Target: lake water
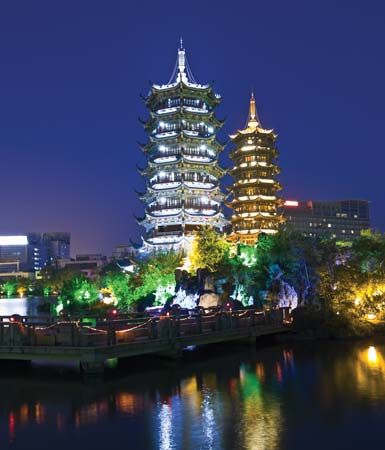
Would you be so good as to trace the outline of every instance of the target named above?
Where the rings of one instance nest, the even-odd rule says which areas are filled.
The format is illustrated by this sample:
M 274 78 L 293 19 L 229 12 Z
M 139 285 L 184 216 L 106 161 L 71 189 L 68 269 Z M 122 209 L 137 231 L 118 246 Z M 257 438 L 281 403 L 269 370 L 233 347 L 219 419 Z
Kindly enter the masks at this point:
M 88 385 L 82 384 L 78 373 L 70 367 L 37 365 L 27 372 L 24 367 L 10 367 L 8 363 L 0 362 L 0 418 L 1 448 L 70 450 L 77 449 L 192 449 L 248 449 L 252 450 L 299 449 L 385 449 L 385 341 L 370 341 L 282 344 L 255 349 L 237 346 L 213 347 L 188 353 L 182 362 L 169 362 L 152 358 L 127 360 L 122 367 L 108 370 L 105 382 Z

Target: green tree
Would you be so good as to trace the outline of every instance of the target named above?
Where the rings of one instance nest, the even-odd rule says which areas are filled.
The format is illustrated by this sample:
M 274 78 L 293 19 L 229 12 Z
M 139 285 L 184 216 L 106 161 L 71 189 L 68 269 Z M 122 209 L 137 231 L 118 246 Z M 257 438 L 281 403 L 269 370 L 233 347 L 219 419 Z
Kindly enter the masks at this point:
M 133 291 L 132 282 L 132 277 L 126 273 L 113 271 L 106 274 L 103 279 L 103 285 L 108 289 L 109 289 L 118 302 L 118 305 L 123 306 L 131 306 L 132 300 L 132 289 Z
M 224 236 L 218 233 L 214 228 L 206 226 L 199 229 L 195 235 L 191 250 L 188 256 L 191 264 L 189 269 L 191 273 L 195 273 L 199 269 L 206 269 L 214 273 L 224 261 L 230 250 L 230 245 Z
M 2 289 L 5 294 L 8 298 L 12 297 L 15 293 L 17 288 L 17 284 L 16 281 L 12 280 L 8 280 L 3 284 Z
M 64 304 L 68 304 L 71 306 L 89 306 L 95 303 L 98 299 L 99 295 L 99 291 L 95 284 L 81 275 L 80 276 L 76 276 L 64 282 L 60 293 L 59 298 Z

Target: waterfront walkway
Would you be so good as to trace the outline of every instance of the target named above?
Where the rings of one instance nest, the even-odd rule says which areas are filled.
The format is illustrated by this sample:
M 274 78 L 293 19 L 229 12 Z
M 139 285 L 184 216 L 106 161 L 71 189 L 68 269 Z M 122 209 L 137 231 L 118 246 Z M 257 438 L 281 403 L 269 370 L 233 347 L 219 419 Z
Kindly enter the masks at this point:
M 254 344 L 258 336 L 280 333 L 288 330 L 285 318 L 285 311 L 280 309 L 266 312 L 250 310 L 218 312 L 207 314 L 199 314 L 188 317 L 163 316 L 158 318 L 138 318 L 133 315 L 122 316 L 114 320 L 79 317 L 65 320 L 56 318 L 43 320 L 30 317 L 0 317 L 0 359 L 27 360 L 64 360 L 79 361 L 84 372 L 88 374 L 103 372 L 104 362 L 112 358 L 124 358 L 148 354 L 153 354 L 176 359 L 186 347 L 233 341 L 242 341 Z

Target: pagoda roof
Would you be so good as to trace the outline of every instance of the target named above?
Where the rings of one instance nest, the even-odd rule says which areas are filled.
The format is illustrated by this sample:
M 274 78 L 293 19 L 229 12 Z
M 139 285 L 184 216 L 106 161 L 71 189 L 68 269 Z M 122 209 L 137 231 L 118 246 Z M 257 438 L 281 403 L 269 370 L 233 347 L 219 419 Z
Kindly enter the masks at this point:
M 220 103 L 220 95 L 214 93 L 211 86 L 208 84 L 201 84 L 196 81 L 192 73 L 186 57 L 186 52 L 183 46 L 182 40 L 180 46 L 178 49 L 177 61 L 172 74 L 168 83 L 161 85 L 154 84 L 151 86 L 151 90 L 146 100 L 146 104 L 151 104 L 154 98 L 158 98 L 159 94 L 165 93 L 168 95 L 173 91 L 177 90 L 180 92 L 195 92 L 199 94 L 204 93 L 215 103 Z
M 276 136 L 273 129 L 266 129 L 261 126 L 261 122 L 258 115 L 255 102 L 254 95 L 253 92 L 250 99 L 249 112 L 248 117 L 245 128 L 241 130 L 239 130 L 234 134 L 228 135 L 233 141 L 243 136 L 258 134 L 265 134 L 267 135 L 272 134 L 275 138 Z
M 221 120 L 216 117 L 214 111 L 210 111 L 206 110 L 205 112 L 192 111 L 189 106 L 181 106 L 174 108 L 169 108 L 174 110 L 169 112 L 160 114 L 150 110 L 150 118 L 147 122 L 141 121 L 144 126 L 147 126 L 155 120 L 164 120 L 167 118 L 173 118 L 178 117 L 183 118 L 187 118 L 199 121 L 205 120 L 218 126 L 223 126 L 225 120 Z

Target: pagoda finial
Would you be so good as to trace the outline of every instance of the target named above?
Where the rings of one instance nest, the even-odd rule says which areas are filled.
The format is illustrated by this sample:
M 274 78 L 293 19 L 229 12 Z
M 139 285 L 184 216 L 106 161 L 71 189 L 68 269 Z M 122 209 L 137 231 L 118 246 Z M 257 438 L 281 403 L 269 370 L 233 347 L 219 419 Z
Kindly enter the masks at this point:
M 183 39 L 181 36 L 180 41 L 180 47 L 178 50 L 178 69 L 177 80 L 187 81 L 187 77 L 185 72 L 186 66 L 185 50 L 183 47 Z
M 250 100 L 249 110 L 249 114 L 247 122 L 247 126 L 250 127 L 260 125 L 260 122 L 257 113 L 256 109 L 256 105 L 254 95 L 254 90 L 252 90 Z
M 256 116 L 256 109 L 254 96 L 254 92 L 252 90 L 250 101 L 249 118 L 249 120 L 255 120 Z

